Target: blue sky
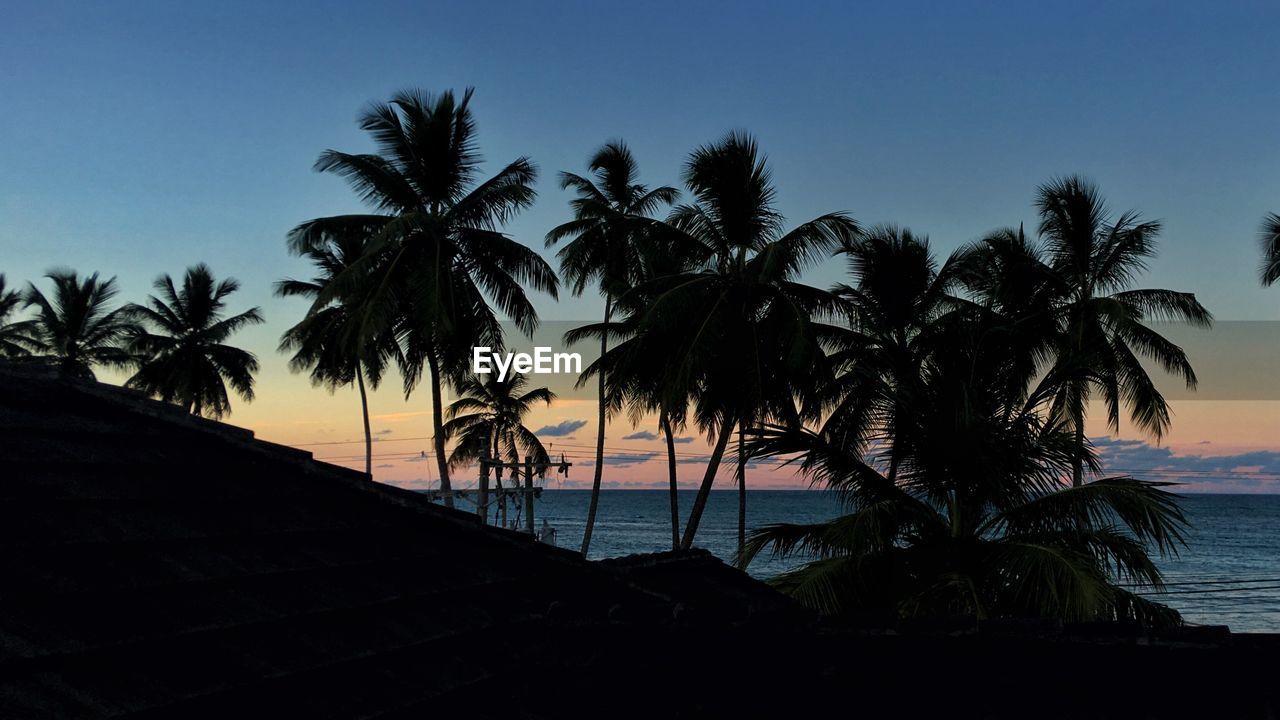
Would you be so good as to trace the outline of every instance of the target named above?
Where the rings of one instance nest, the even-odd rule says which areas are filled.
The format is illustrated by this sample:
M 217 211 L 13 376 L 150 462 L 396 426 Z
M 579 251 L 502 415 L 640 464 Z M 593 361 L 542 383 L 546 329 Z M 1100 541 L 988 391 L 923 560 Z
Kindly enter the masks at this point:
M 1031 222 L 1034 186 L 1055 174 L 1084 173 L 1098 181 L 1118 211 L 1135 207 L 1166 222 L 1161 253 L 1145 283 L 1196 292 L 1221 320 L 1280 320 L 1280 291 L 1258 288 L 1255 234 L 1263 213 L 1280 210 L 1279 5 L 1273 2 L 935 3 L 309 3 L 304 7 L 229 1 L 214 3 L 8 3 L 0 12 L 0 269 L 12 283 L 33 279 L 55 264 L 120 276 L 124 299 L 140 299 L 155 276 L 201 261 L 245 284 L 234 306 L 262 305 L 269 321 L 241 339 L 263 358 L 269 391 L 237 418 L 294 443 L 351 432 L 328 418 L 352 420 L 349 396 L 324 401 L 287 373 L 274 348 L 280 332 L 302 315 L 303 305 L 270 297 L 271 282 L 307 269 L 285 253 L 283 235 L 301 220 L 360 208 L 342 181 L 310 170 L 322 149 L 369 150 L 354 121 L 364 105 L 406 86 L 437 90 L 475 86 L 481 146 L 494 165 L 528 154 L 542 169 L 539 203 L 508 226 L 514 237 L 540 249 L 545 231 L 567 218 L 566 196 L 553 181 L 558 170 L 580 170 L 591 151 L 608 138 L 623 137 L 633 146 L 648 182 L 676 183 L 687 151 L 737 128 L 754 132 L 771 158 L 782 212 L 795 223 L 831 210 L 848 210 L 864 223 L 895 222 L 929 234 L 942 252 L 1000 226 Z M 537 301 L 546 319 L 579 320 L 598 316 L 601 302 L 588 298 Z M 406 412 L 394 389 L 376 400 L 401 437 L 423 435 L 421 412 Z M 1230 409 L 1180 419 L 1199 442 Z M 546 426 L 568 429 L 589 411 L 559 404 Z M 820 286 L 841 278 L 833 264 L 809 275 Z M 325 428 L 281 419 L 324 414 Z M 1275 424 L 1275 410 L 1260 406 L 1253 415 Z
M 540 203 L 509 226 L 516 238 L 540 247 L 542 233 L 567 216 L 553 173 L 580 167 L 595 145 L 617 135 L 633 144 L 649 181 L 674 183 L 687 150 L 737 127 L 755 132 L 773 160 L 782 211 L 795 221 L 840 208 L 869 223 L 892 221 L 929 234 L 944 251 L 997 226 L 1030 220 L 1034 185 L 1054 174 L 1080 171 L 1097 179 L 1118 209 L 1136 207 L 1167 222 L 1164 245 L 1149 282 L 1197 291 L 1221 319 L 1280 319 L 1280 300 L 1256 287 L 1254 233 L 1263 212 L 1280 209 L 1280 97 L 1273 82 L 1280 67 L 1280 7 L 1273 3 L 900 3 L 891 4 L 605 3 L 310 3 L 307 9 L 250 3 L 138 3 L 125 5 L 44 3 L 8 4 L 0 24 L 0 269 L 12 280 L 32 278 L 54 263 L 119 275 L 128 295 L 143 293 L 154 275 L 203 260 L 245 282 L 244 301 L 263 305 L 271 322 L 257 334 L 273 339 L 298 308 L 269 297 L 269 282 L 302 269 L 284 253 L 282 235 L 302 219 L 357 208 L 342 182 L 309 170 L 321 149 L 367 149 L 353 121 L 363 105 L 408 85 L 436 89 L 474 85 L 483 151 L 495 164 L 527 153 L 543 170 Z M 594 317 L 599 303 L 592 299 L 540 305 L 551 319 Z M 835 266 L 812 277 L 820 284 L 839 276 Z

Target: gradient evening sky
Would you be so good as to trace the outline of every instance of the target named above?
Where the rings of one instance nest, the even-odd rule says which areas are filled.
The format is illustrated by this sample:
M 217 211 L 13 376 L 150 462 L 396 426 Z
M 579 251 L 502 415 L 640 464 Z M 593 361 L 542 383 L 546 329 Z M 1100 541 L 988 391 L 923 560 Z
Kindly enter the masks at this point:
M 360 425 L 354 393 L 328 395 L 288 372 L 274 342 L 306 306 L 271 298 L 270 283 L 308 270 L 284 251 L 283 235 L 302 219 L 360 209 L 341 180 L 310 171 L 321 149 L 369 150 L 354 121 L 363 104 L 408 86 L 436 90 L 473 86 L 482 150 L 494 165 L 527 154 L 542 168 L 539 203 L 507 227 L 516 238 L 539 249 L 544 231 L 569 217 L 554 172 L 580 170 L 592 148 L 615 136 L 631 143 L 647 181 L 675 183 L 686 152 L 737 127 L 753 131 L 771 157 L 782 212 L 795 222 L 831 210 L 849 210 L 863 223 L 894 222 L 928 234 L 943 253 L 996 227 L 1032 221 L 1033 187 L 1054 174 L 1082 172 L 1097 180 L 1118 210 L 1135 207 L 1166 222 L 1160 254 L 1144 284 L 1194 291 L 1221 320 L 1280 320 L 1280 291 L 1258 288 L 1255 231 L 1265 211 L 1280 211 L 1279 5 L 1272 3 L 756 3 L 314 3 L 286 8 L 255 2 L 86 4 L 9 3 L 0 9 L 0 270 L 16 285 L 58 264 L 118 276 L 125 298 L 141 299 L 154 276 L 202 261 L 245 285 L 232 306 L 262 305 L 269 323 L 240 337 L 264 362 L 255 404 L 238 403 L 232 419 L 272 439 L 299 444 L 356 440 Z M 1271 401 L 1178 400 L 1176 428 L 1163 447 L 1116 445 L 1128 463 L 1236 470 L 1230 478 L 1197 478 L 1198 485 L 1246 490 L 1276 487 L 1239 474 L 1240 470 L 1280 472 L 1280 412 Z M 425 393 L 408 402 L 390 385 L 374 396 L 381 480 L 424 483 L 429 464 L 407 462 L 403 455 L 427 448 L 429 428 Z M 534 427 L 587 423 L 553 441 L 582 462 L 594 437 L 592 395 L 579 393 L 534 416 Z M 537 300 L 544 319 L 579 320 L 597 317 L 602 303 L 590 297 Z M 606 475 L 613 485 L 653 483 L 662 477 L 662 465 L 633 458 Z M 659 451 L 660 443 L 623 437 L 637 431 L 619 422 L 608 434 L 616 455 Z M 354 464 L 359 445 L 307 445 L 319 455 Z M 809 274 L 822 286 L 841 277 L 834 263 Z M 705 449 L 697 439 L 682 446 L 691 460 Z M 692 483 L 698 467 L 690 462 L 681 479 Z M 781 472 L 762 482 L 790 482 Z

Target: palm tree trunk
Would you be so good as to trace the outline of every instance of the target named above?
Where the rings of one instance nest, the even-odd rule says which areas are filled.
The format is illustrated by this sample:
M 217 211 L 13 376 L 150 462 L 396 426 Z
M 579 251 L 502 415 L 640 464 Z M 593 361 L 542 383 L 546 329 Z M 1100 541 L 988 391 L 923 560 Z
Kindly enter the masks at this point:
M 718 439 L 708 463 L 705 474 L 695 499 L 681 544 L 681 550 L 687 550 L 691 548 L 704 510 L 722 458 L 736 421 L 732 418 L 726 418 Z
M 746 473 L 746 458 L 744 438 L 744 423 L 738 423 L 738 460 L 737 473 L 738 495 L 738 533 L 737 556 L 742 557 L 745 546 L 746 508 L 747 504 L 745 483 Z
M 525 496 L 521 491 L 521 476 L 520 465 L 521 463 L 518 451 L 512 456 L 511 481 L 511 487 L 515 504 L 516 516 L 509 528 L 513 530 L 517 529 L 520 521 L 523 516 Z
M 1083 483 L 1083 464 L 1086 448 L 1085 443 L 1084 414 L 1085 416 L 1083 403 L 1079 403 L 1074 411 L 1075 437 L 1075 451 L 1073 459 L 1073 476 L 1072 481 L 1073 487 L 1080 487 Z
M 1085 430 L 1084 426 L 1086 411 L 1087 386 L 1083 383 L 1077 382 L 1072 384 L 1073 398 L 1073 405 L 1072 409 L 1074 426 L 1074 449 L 1072 483 L 1073 487 L 1079 487 L 1083 485 L 1083 470 L 1085 450 Z M 1075 359 L 1078 364 L 1081 358 L 1087 357 L 1084 347 L 1084 323 L 1082 317 L 1076 317 L 1074 331 L 1075 339 Z M 1092 288 L 1087 286 L 1083 294 L 1087 298 L 1092 298 Z M 1086 306 L 1081 302 L 1081 308 Z
M 525 503 L 524 507 L 526 530 L 529 535 L 536 538 L 535 510 L 534 493 L 533 468 L 533 461 L 531 455 L 526 455 L 524 466 L 524 499 Z
M 586 557 L 588 553 L 597 512 L 602 479 L 606 415 L 606 380 L 602 365 L 598 377 L 598 422 L 597 441 L 592 488 L 589 507 L 581 549 L 582 556 Z M 607 292 L 604 319 L 606 326 L 610 319 L 612 302 L 611 296 Z M 607 350 L 607 329 L 601 334 L 601 356 L 602 360 Z
M 365 473 L 371 476 L 372 472 L 372 439 L 366 389 L 364 384 L 362 368 L 357 364 L 356 373 L 356 379 L 360 397 L 362 412 L 365 441 Z
M 492 432 L 480 457 L 477 509 L 477 515 L 486 526 L 489 522 L 488 514 L 490 473 L 491 469 L 488 462 L 494 455 L 493 451 Z
M 660 423 L 665 437 L 667 448 L 670 491 L 670 501 L 672 540 L 672 549 L 677 551 L 680 547 L 679 514 L 678 503 L 677 467 L 673 434 L 668 415 L 664 411 L 660 417 Z
M 428 352 L 427 356 L 430 376 L 432 404 L 433 448 L 436 458 L 440 480 L 440 489 L 444 497 L 445 506 L 452 508 L 454 503 L 445 452 L 445 440 L 443 426 L 442 380 L 440 376 L 439 362 L 433 352 Z

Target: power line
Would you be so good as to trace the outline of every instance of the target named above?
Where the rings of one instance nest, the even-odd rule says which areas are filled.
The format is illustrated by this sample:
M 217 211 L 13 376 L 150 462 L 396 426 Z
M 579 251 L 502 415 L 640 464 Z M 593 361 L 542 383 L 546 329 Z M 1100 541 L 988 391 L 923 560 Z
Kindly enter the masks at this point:
M 661 449 L 634 447 L 623 447 L 615 445 L 607 445 L 603 448 L 608 451 L 636 453 L 665 454 L 665 450 Z M 365 440 L 355 440 L 353 441 L 332 441 L 309 443 L 295 443 L 295 447 L 303 448 L 317 446 L 363 444 Z M 417 436 L 413 437 L 391 438 L 380 438 L 375 440 L 376 443 L 403 442 L 408 441 L 427 441 L 432 440 L 432 436 Z M 545 442 L 547 446 L 566 447 L 577 449 L 595 450 L 596 446 L 561 442 L 553 439 Z M 676 452 L 676 456 L 701 457 L 709 457 L 709 454 L 695 454 Z
M 1196 581 L 1177 581 L 1164 583 L 1165 587 L 1186 586 L 1225 585 L 1238 585 L 1262 583 L 1269 582 L 1280 583 L 1280 578 L 1259 578 L 1257 579 L 1231 579 Z M 1140 585 L 1133 583 L 1126 583 L 1126 585 L 1134 587 L 1149 587 L 1146 584 Z M 1254 588 L 1239 588 L 1245 590 L 1256 589 Z
M 1222 616 L 1230 617 L 1238 615 L 1261 615 L 1280 614 L 1280 609 L 1261 609 L 1259 610 L 1247 610 L 1237 611 L 1221 610 L 1209 612 L 1204 612 L 1205 615 Z M 1186 610 L 1188 612 L 1200 614 L 1200 611 L 1191 610 Z
M 1226 476 L 1273 477 L 1280 478 L 1280 472 L 1260 471 L 1226 470 L 1166 469 L 1154 468 L 1137 469 L 1130 468 L 1106 468 L 1106 472 L 1113 472 L 1131 474 L 1182 475 Z
M 1273 573 L 1269 570 L 1251 573 L 1209 572 L 1204 573 L 1180 572 L 1164 572 L 1164 577 L 1174 581 L 1192 582 L 1196 581 L 1239 580 L 1249 582 L 1280 582 L 1280 577 L 1273 580 L 1269 577 Z
M 1138 468 L 1125 468 L 1107 467 L 1105 472 L 1132 475 L 1150 475 L 1194 478 L 1251 479 L 1264 478 L 1280 480 L 1280 472 L 1236 470 L 1226 470 Z M 605 445 L 604 450 L 608 452 L 653 456 L 666 455 L 665 448 L 626 447 L 615 445 Z M 560 442 L 551 440 L 546 443 L 551 448 L 566 448 L 583 451 L 596 451 L 596 445 Z M 363 444 L 363 440 L 347 441 L 329 441 L 295 444 L 299 448 L 358 444 Z M 696 453 L 675 451 L 675 457 L 687 460 L 710 460 L 711 453 Z M 382 443 L 432 440 L 431 436 L 415 436 L 396 438 L 379 438 L 375 442 Z M 374 454 L 375 459 L 395 459 L 399 457 L 418 456 L 418 452 L 404 453 L 390 453 Z M 361 455 L 316 457 L 319 460 L 364 459 Z
M 633 455 L 643 455 L 653 457 L 667 455 L 664 450 L 637 448 L 623 448 L 615 446 L 607 446 L 603 448 L 608 452 Z M 596 446 L 553 442 L 549 442 L 545 444 L 549 451 L 559 448 L 568 448 L 575 451 L 594 451 Z M 420 451 L 405 451 L 388 453 L 374 453 L 374 458 L 391 458 L 411 456 L 420 456 Z M 712 456 L 708 453 L 693 453 L 676 451 L 675 455 L 679 458 L 705 460 Z M 364 459 L 364 454 L 344 456 L 330 456 L 316 457 L 317 460 L 353 459 Z M 431 438 L 404 438 L 405 439 L 428 440 Z M 434 451 L 425 451 L 429 456 L 434 457 Z
M 1132 468 L 1108 467 L 1104 470 L 1109 473 L 1164 475 L 1212 478 L 1271 478 L 1280 479 L 1280 472 L 1236 470 L 1220 470 L 1161 468 Z M 611 452 L 656 455 L 660 454 L 665 455 L 665 449 L 648 447 L 624 447 L 616 445 L 605 445 L 604 450 Z M 363 444 L 364 440 L 330 441 L 293 444 L 298 448 L 342 445 Z M 594 452 L 597 446 L 562 442 L 551 440 L 546 445 Z M 374 442 L 381 443 L 417 441 L 430 441 L 432 436 L 415 436 L 396 438 L 378 438 Z M 710 453 L 695 453 L 676 451 L 676 457 L 694 459 L 710 459 Z M 391 457 L 390 453 L 376 457 Z M 364 457 L 352 455 L 353 458 Z
M 1146 591 L 1135 593 L 1142 595 L 1151 595 L 1162 596 L 1167 595 L 1200 594 L 1241 593 L 1268 590 L 1280 590 L 1280 585 L 1269 585 L 1260 587 L 1244 588 L 1234 587 L 1188 590 L 1156 591 Z

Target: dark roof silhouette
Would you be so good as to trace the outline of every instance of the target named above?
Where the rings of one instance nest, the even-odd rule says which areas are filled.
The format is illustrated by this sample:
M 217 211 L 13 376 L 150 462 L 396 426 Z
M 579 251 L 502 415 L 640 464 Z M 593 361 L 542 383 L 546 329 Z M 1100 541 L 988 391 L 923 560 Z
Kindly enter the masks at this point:
M 39 365 L 0 364 L 0 718 L 688 718 L 811 717 L 837 707 L 870 717 L 1273 717 L 1278 704 L 1273 669 L 1280 638 L 1203 629 L 1153 639 L 1112 628 L 1082 639 L 1076 630 L 968 621 L 854 632 L 817 626 L 788 600 L 704 552 L 654 554 L 595 563 L 428 503 L 418 494 L 371 482 L 360 473 L 313 461 L 307 452 L 255 440 L 251 432 L 188 416 L 180 410 L 107 385 L 62 379 Z
M 248 708 L 271 709 L 297 717 L 358 717 L 417 707 L 467 706 L 479 686 L 582 663 L 597 626 L 673 625 L 684 611 L 718 623 L 747 621 L 757 608 L 741 603 L 743 582 L 756 590 L 761 619 L 795 611 L 788 600 L 702 552 L 687 557 L 701 567 L 716 566 L 733 578 L 733 594 L 685 596 L 651 569 L 634 579 L 625 567 L 586 562 L 576 553 L 533 542 L 525 535 L 484 526 L 471 514 L 435 506 L 416 493 L 372 482 L 358 472 L 313 461 L 307 452 L 254 439 L 249 431 L 189 416 L 179 409 L 112 386 L 63 379 L 39 366 L 0 366 L 0 547 L 0 717 L 88 717 L 150 712 L 181 717 L 225 717 Z

